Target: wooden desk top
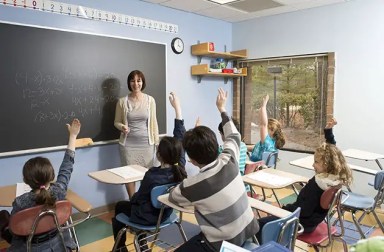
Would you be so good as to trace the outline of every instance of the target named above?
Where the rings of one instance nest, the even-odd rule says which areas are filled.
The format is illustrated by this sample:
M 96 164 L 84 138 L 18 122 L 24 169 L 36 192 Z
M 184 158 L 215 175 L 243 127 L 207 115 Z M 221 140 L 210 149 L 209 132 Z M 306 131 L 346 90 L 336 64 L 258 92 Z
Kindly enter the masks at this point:
M 66 198 L 69 200 L 74 208 L 81 212 L 89 212 L 92 208 L 92 207 L 86 200 L 82 198 L 70 189 L 68 189 Z M 7 207 L 12 207 L 12 204 L 16 196 L 16 184 L 12 185 L 0 187 L 0 196 L 1 194 L 0 202 L 0 206 Z
M 168 198 L 169 198 L 169 193 L 161 195 L 158 198 L 159 201 L 168 206 L 173 208 L 174 209 L 179 211 L 193 214 L 194 212 L 194 207 L 192 206 L 184 208 L 185 207 L 181 207 L 170 202 Z
M 128 165 L 131 167 L 137 170 L 142 172 L 142 175 L 133 177 L 126 179 L 120 176 L 109 171 L 107 170 L 109 169 L 99 171 L 91 172 L 87 175 L 94 179 L 100 182 L 111 184 L 125 184 L 127 183 L 139 181 L 143 179 L 145 173 L 148 169 L 139 165 Z
M 275 169 L 271 168 L 267 168 L 269 169 L 264 169 L 256 172 L 250 173 L 242 177 L 244 182 L 252 185 L 268 189 L 278 189 L 286 187 L 291 185 L 295 183 L 307 183 L 309 179 L 306 177 Z
M 292 213 L 288 211 L 273 205 L 256 199 L 249 197 L 248 196 L 248 200 L 252 208 L 254 208 L 261 211 L 275 216 L 281 218 L 285 217 L 291 214 Z
M 343 151 L 342 150 L 343 155 L 347 157 L 357 159 L 369 161 L 370 160 L 384 159 L 384 155 L 380 154 L 374 153 L 369 152 L 355 149 L 348 149 Z
M 312 170 L 314 170 L 313 166 L 314 160 L 314 156 L 312 155 L 306 157 L 291 161 L 290 164 L 296 166 L 307 169 Z M 352 170 L 368 174 L 373 175 L 375 175 L 377 172 L 378 171 L 367 168 L 361 167 L 356 165 L 348 164 L 349 166 Z

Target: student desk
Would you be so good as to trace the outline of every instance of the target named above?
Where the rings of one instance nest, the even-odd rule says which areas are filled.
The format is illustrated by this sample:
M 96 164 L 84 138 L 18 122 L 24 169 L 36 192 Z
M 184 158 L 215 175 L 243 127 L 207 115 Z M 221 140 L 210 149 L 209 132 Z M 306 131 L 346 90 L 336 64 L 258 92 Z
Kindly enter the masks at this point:
M 290 186 L 292 186 L 296 194 L 298 194 L 296 190 L 293 185 L 296 183 L 307 183 L 309 179 L 303 176 L 298 175 L 271 168 L 267 168 L 262 170 L 247 174 L 242 177 L 244 182 L 252 186 L 256 186 L 260 187 L 264 189 L 270 189 L 273 193 L 279 206 L 281 206 L 280 202 L 276 195 L 274 191 L 276 189 L 281 189 Z
M 250 197 L 248 197 L 248 201 L 249 201 L 251 207 L 266 213 L 276 216 L 280 218 L 288 216 L 288 215 L 292 213 L 288 211 L 270 204 L 264 202 Z M 194 208 L 193 206 L 183 207 L 177 205 L 170 202 L 169 199 L 169 193 L 168 193 L 158 197 L 158 200 L 164 204 L 174 209 L 179 211 L 193 214 L 194 212 Z
M 380 154 L 374 153 L 369 152 L 355 149 L 349 149 L 342 151 L 343 155 L 350 158 L 368 161 L 375 161 L 378 165 L 381 170 L 383 170 L 383 168 L 379 160 L 380 159 L 384 159 L 384 155 Z
M 159 201 L 164 204 L 172 208 L 181 212 L 184 212 L 193 214 L 194 212 L 194 207 L 192 206 L 186 207 L 182 207 L 172 203 L 169 200 L 169 193 L 161 195 L 158 198 Z
M 82 198 L 70 189 L 68 189 L 66 199 L 71 202 L 72 206 L 77 210 L 80 212 L 87 213 L 92 209 L 92 207 L 86 200 Z M 13 185 L 5 186 L 0 187 L 0 196 L 1 194 L 0 202 L 0 206 L 5 207 L 12 207 L 12 204 L 16 196 L 16 184 Z
M 314 160 L 314 155 L 312 155 L 292 161 L 290 161 L 290 164 L 296 166 L 307 169 L 314 170 L 313 166 Z M 352 170 L 368 174 L 373 175 L 374 175 L 378 172 L 375 170 L 374 170 L 358 166 L 350 164 L 348 164 L 349 166 Z
M 129 168 L 130 167 L 137 170 L 137 171 L 142 172 L 142 174 L 137 176 L 133 176 L 128 178 L 124 178 L 108 170 L 104 170 L 92 172 L 91 172 L 87 175 L 100 182 L 111 184 L 124 184 L 133 182 L 140 181 L 143 179 L 145 173 L 148 169 L 139 165 L 129 165 Z
M 271 204 L 261 201 L 251 197 L 248 197 L 248 200 L 252 208 L 253 208 L 271 215 L 281 218 L 283 218 L 291 214 L 291 212 L 275 206 Z

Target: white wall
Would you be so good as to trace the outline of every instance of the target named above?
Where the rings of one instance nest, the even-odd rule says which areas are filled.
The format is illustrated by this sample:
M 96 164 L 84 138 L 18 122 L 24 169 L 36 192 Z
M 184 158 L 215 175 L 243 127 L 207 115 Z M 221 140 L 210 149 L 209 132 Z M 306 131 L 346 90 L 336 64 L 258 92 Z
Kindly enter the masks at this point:
M 203 124 L 215 129 L 220 121 L 220 117 L 215 105 L 215 101 L 218 87 L 222 87 L 232 93 L 232 85 L 230 81 L 225 85 L 223 79 L 212 79 L 203 78 L 202 82 L 198 84 L 196 79 L 191 76 L 190 71 L 191 65 L 197 64 L 197 60 L 190 52 L 190 46 L 198 41 L 205 42 L 214 42 L 217 49 L 223 51 L 226 44 L 228 50 L 232 50 L 232 25 L 226 22 L 212 19 L 184 12 L 137 0 L 92 1 L 80 0 L 61 0 L 60 2 L 75 4 L 102 10 L 151 19 L 163 22 L 177 24 L 179 28 L 179 34 L 174 34 L 98 21 L 87 20 L 69 16 L 0 5 L 0 20 L 10 22 L 87 32 L 155 42 L 167 45 L 167 86 L 167 93 L 174 91 L 181 97 L 183 112 L 187 129 L 193 127 L 197 116 L 200 116 Z M 123 186 L 106 185 L 95 181 L 87 176 L 88 172 L 119 166 L 118 150 L 116 145 L 102 146 L 77 150 L 75 168 L 69 187 L 90 201 L 94 207 L 105 205 L 127 197 Z M 22 165 L 34 154 L 0 159 L 1 174 L 7 174 L 7 176 L 0 176 L 0 186 L 9 185 L 22 181 Z M 181 37 L 185 44 L 185 51 L 180 55 L 173 54 L 169 44 L 175 36 Z M 63 152 L 42 153 L 50 159 L 57 169 L 63 157 Z M 167 106 L 167 133 L 172 135 L 174 113 L 170 106 Z M 228 111 L 232 109 L 232 102 L 229 100 Z M 10 125 L 16 129 L 25 125 Z M 188 170 L 192 172 L 193 168 L 189 166 Z M 132 69 L 126 69 L 128 74 Z M 126 83 L 126 80 L 121 80 L 121 83 Z
M 233 47 L 238 48 L 248 48 L 249 58 L 260 58 L 278 56 L 306 54 L 324 52 L 335 52 L 336 58 L 334 110 L 334 115 L 339 123 L 334 130 L 338 145 L 341 149 L 354 148 L 379 153 L 384 153 L 384 135 L 382 131 L 384 120 L 384 100 L 382 95 L 384 91 L 384 73 L 383 69 L 384 53 L 384 0 L 357 0 L 344 3 L 251 20 L 233 24 Z M 354 172 L 355 182 L 353 187 L 362 193 L 373 193 L 372 189 L 366 185 L 371 176 Z M 304 155 L 282 152 L 279 168 L 307 174 L 309 172 L 288 166 L 288 162 Z M 374 169 L 379 169 L 374 162 L 358 162 L 348 158 L 349 162 Z
M 338 145 L 341 149 L 356 148 L 379 153 L 384 153 L 384 135 L 381 131 L 384 120 L 383 114 L 384 106 L 384 100 L 382 94 L 384 90 L 384 73 L 383 69 L 384 55 L 384 0 L 360 0 L 268 17 L 260 18 L 244 22 L 233 24 L 233 46 L 237 48 L 248 48 L 249 58 L 257 58 L 325 52 L 335 52 L 336 58 L 334 113 L 339 123 L 335 129 Z

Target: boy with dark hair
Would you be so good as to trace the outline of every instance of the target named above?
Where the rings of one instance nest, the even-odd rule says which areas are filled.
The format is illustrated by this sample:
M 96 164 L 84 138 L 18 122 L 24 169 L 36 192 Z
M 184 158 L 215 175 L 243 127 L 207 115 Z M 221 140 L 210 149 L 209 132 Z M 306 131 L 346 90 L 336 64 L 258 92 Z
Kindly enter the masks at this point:
M 224 240 L 234 244 L 240 246 L 249 238 L 256 234 L 259 229 L 258 223 L 249 204 L 243 182 L 238 169 L 239 152 L 240 144 L 240 135 L 235 126 L 227 114 L 225 108 L 227 97 L 227 92 L 220 88 L 216 103 L 217 108 L 221 114 L 225 139 L 222 153 L 218 155 L 218 145 L 215 133 L 207 127 L 203 126 L 199 126 L 190 130 L 184 135 L 183 146 L 192 164 L 200 168 L 200 172 L 195 176 L 187 178 L 170 193 L 169 201 L 182 207 L 194 205 L 196 219 L 202 231 L 202 232 L 189 240 L 175 251 L 219 251 L 221 245 Z

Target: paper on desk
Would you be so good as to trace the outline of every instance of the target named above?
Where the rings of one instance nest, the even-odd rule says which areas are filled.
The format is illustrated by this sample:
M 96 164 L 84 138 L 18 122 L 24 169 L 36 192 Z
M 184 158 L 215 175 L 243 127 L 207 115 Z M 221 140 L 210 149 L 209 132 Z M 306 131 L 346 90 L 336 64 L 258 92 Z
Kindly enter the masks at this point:
M 250 250 L 247 250 L 238 246 L 233 244 L 226 241 L 223 241 L 222 244 L 221 249 L 220 247 L 220 252 L 246 252 Z
M 16 186 L 16 197 L 17 197 L 23 194 L 31 191 L 32 190 L 30 186 L 24 183 L 17 183 Z
M 268 184 L 275 186 L 280 186 L 292 183 L 294 181 L 290 178 L 284 177 L 268 173 L 261 170 L 262 171 L 255 172 L 248 175 L 249 178 L 255 180 Z
M 121 167 L 110 169 L 107 170 L 125 179 L 135 178 L 136 177 L 143 176 L 144 174 L 144 172 L 142 171 L 140 171 L 132 167 L 128 166 L 123 166 L 125 167 Z

